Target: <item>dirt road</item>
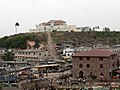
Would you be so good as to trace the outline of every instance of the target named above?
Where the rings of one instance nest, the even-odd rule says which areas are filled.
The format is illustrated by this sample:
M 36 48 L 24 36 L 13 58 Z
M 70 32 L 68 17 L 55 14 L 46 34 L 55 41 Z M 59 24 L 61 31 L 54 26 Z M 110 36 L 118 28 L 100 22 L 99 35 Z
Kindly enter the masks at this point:
M 49 31 L 47 32 L 48 38 L 48 46 L 49 52 L 52 58 L 56 59 L 57 61 L 58 57 L 56 53 L 56 49 L 55 51 L 53 40 L 52 42 L 51 32 Z

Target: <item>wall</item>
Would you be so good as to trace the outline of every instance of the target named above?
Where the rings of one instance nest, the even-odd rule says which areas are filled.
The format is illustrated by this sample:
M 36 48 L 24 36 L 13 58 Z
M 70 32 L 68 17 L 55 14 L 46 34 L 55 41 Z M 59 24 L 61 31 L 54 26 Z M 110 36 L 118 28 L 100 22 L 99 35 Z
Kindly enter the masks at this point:
M 36 29 L 31 29 L 28 31 L 33 32 L 45 32 L 45 30 L 48 31 L 54 30 L 59 31 L 75 31 L 76 29 L 76 25 L 68 25 L 64 24 L 66 25 L 62 25 L 50 26 L 45 26 L 41 24 L 40 25 L 36 25 Z
M 79 60 L 79 57 L 73 57 L 73 61 L 72 59 L 73 65 L 73 76 L 75 77 L 79 77 L 79 72 L 82 71 L 83 72 L 85 77 L 89 80 L 90 80 L 90 76 L 89 78 L 91 71 L 92 73 L 92 74 L 97 76 L 97 79 L 99 79 L 100 72 L 101 73 L 103 73 L 105 77 L 105 78 L 110 79 L 109 72 L 110 71 L 111 71 L 113 63 L 114 65 L 116 61 L 117 60 L 113 60 L 112 57 L 108 57 L 103 59 L 103 61 L 98 59 L 100 58 L 98 57 L 91 57 L 90 60 L 86 60 L 86 57 L 85 57 L 81 60 Z M 85 67 L 87 66 L 85 65 L 90 64 L 90 68 Z M 81 69 L 79 66 L 81 63 L 83 66 Z M 100 64 L 103 64 L 103 68 L 100 68 Z M 116 68 L 116 65 L 115 66 Z
M 19 50 L 15 51 L 15 59 L 19 59 L 22 58 L 28 60 L 38 60 L 43 59 L 48 57 L 48 51 L 43 51 L 39 50 L 41 51 L 35 50 L 37 51 L 33 50 Z

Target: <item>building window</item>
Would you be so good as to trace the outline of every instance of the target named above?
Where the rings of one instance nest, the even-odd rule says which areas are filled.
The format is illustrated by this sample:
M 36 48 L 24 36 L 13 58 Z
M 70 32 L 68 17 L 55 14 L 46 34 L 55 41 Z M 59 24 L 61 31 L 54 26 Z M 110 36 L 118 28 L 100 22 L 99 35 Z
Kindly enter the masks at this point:
M 38 54 L 41 55 L 41 53 Z
M 103 64 L 100 64 L 100 68 L 103 68 Z
M 90 72 L 90 76 L 92 76 L 92 72 Z
M 104 76 L 104 74 L 102 73 L 100 73 L 100 76 Z
M 113 55 L 112 58 L 113 59 L 114 59 Z
M 90 57 L 87 57 L 87 60 L 90 60 Z
M 90 64 L 87 64 L 87 68 L 90 68 Z
M 82 57 L 79 57 L 79 60 L 82 60 Z
M 35 56 L 35 53 L 34 54 Z
M 43 29 L 46 30 L 46 27 Z
M 116 66 L 119 67 L 120 65 L 119 59 L 117 59 Z
M 79 67 L 82 68 L 84 66 L 81 64 L 79 64 Z
M 100 57 L 99 60 L 102 61 L 103 61 L 103 58 Z

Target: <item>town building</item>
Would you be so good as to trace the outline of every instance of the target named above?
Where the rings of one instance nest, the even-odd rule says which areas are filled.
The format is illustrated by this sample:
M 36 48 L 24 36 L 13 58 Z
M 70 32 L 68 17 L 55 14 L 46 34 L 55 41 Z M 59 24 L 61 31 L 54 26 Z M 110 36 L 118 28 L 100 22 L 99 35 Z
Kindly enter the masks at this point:
M 118 55 L 110 51 L 106 50 L 94 49 L 95 50 L 83 51 L 79 53 L 77 53 L 72 56 L 73 70 L 73 77 L 76 78 L 85 78 L 86 80 L 90 80 L 94 79 L 99 80 L 110 80 L 110 78 L 112 75 L 112 71 L 118 68 L 119 66 L 119 60 L 117 56 Z
M 82 46 L 80 47 L 75 47 L 75 52 L 87 51 L 92 50 L 92 47 Z
M 28 31 L 33 32 L 39 32 L 52 31 L 79 31 L 76 27 L 76 25 L 67 25 L 65 21 L 61 20 L 50 20 L 50 21 L 42 23 L 41 23 L 38 25 L 36 25 L 36 29 L 31 29 Z
M 48 58 L 49 54 L 48 56 L 48 51 L 46 50 L 32 49 L 26 49 L 24 50 L 16 50 L 14 51 L 15 55 L 15 60 L 17 60 L 24 59 L 29 61 L 30 60 L 34 60 L 32 61 L 38 60 L 42 60 Z
M 120 44 L 116 45 L 113 45 L 112 47 L 112 51 L 115 52 L 120 53 Z
M 68 56 L 72 56 L 75 52 L 76 51 L 72 48 L 71 48 L 67 47 L 69 48 L 64 48 L 63 51 L 63 55 Z
M 75 55 L 75 51 L 74 48 L 66 47 L 68 48 L 64 48 L 63 51 L 63 59 L 70 59 L 71 58 L 74 53 Z
M 100 43 L 93 45 L 93 48 L 96 49 L 100 49 L 107 50 L 111 50 L 111 49 L 110 45 L 108 45 L 98 44 Z
M 97 44 L 92 47 L 95 49 L 99 49 L 108 50 L 113 52 L 118 53 L 120 52 L 120 44 L 114 45 L 105 45 L 101 44 Z
M 58 70 L 59 66 L 61 65 L 55 63 L 53 64 L 49 64 L 37 65 L 31 68 L 32 72 L 34 75 L 34 76 L 39 77 L 44 73 L 46 73 L 46 74 L 53 71 Z

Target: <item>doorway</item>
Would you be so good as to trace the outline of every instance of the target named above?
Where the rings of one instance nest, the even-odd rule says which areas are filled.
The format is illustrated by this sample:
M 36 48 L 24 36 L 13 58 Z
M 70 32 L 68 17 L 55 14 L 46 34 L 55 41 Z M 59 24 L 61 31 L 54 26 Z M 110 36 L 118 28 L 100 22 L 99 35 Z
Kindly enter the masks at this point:
M 79 73 L 79 78 L 83 78 L 83 72 L 81 70 Z

